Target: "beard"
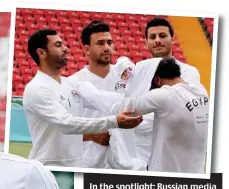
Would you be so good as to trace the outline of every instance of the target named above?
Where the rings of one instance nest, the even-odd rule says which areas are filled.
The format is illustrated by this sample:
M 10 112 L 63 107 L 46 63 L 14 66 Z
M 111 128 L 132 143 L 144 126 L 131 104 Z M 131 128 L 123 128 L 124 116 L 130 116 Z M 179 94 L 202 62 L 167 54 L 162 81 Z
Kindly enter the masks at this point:
M 55 69 L 60 69 L 67 65 L 67 58 L 63 56 L 53 55 L 50 53 L 48 55 L 48 62 L 50 62 Z
M 97 58 L 95 62 L 101 65 L 107 65 L 111 63 L 111 56 L 110 54 L 109 58 L 104 58 L 102 55 L 98 58 Z

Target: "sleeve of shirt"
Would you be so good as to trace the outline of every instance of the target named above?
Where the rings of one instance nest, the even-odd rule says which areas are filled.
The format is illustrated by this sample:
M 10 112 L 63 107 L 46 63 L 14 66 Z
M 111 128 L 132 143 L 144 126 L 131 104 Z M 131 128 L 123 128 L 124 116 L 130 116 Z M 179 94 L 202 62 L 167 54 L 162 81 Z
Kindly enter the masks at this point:
M 26 189 L 32 189 L 30 188 L 37 189 L 59 189 L 59 187 L 53 174 L 42 165 L 38 162 L 33 162 L 33 166 L 31 168 L 29 173 L 28 173 Z
M 94 105 L 98 110 L 102 111 L 106 111 L 110 113 L 111 114 L 115 115 L 122 111 L 125 111 L 135 109 L 138 114 L 144 115 L 152 112 L 156 112 L 162 114 L 160 115 L 165 114 L 169 111 L 170 111 L 168 106 L 167 104 L 169 95 L 168 90 L 164 88 L 152 90 L 139 97 L 135 97 L 125 98 L 124 97 L 117 94 L 96 89 L 92 90 L 90 94 L 88 94 L 82 85 L 81 85 L 78 90 L 79 93 L 83 100 L 84 101 L 89 104 L 94 104 Z M 100 99 L 103 101 L 100 103 L 98 103 L 98 99 Z
M 70 114 L 67 111 L 58 101 L 51 90 L 45 87 L 41 87 L 34 90 L 31 88 L 26 90 L 24 96 L 24 101 L 23 99 L 24 107 L 25 111 L 29 111 L 36 115 L 41 117 L 44 120 L 50 123 L 54 127 L 60 130 L 60 132 L 67 134 L 72 134 L 93 133 L 97 133 L 106 132 L 109 128 L 118 128 L 116 116 L 110 116 L 102 118 L 88 118 L 74 117 Z
M 111 106 L 111 108 L 110 108 L 113 113 L 118 112 L 125 110 L 135 109 L 137 114 L 143 115 L 154 112 L 160 114 L 160 116 L 164 116 L 169 113 L 171 109 L 169 105 L 169 103 L 170 96 L 168 89 L 164 88 L 159 88 L 161 89 L 155 89 L 150 91 L 139 97 L 131 98 L 124 98 L 122 102 L 123 103 L 116 103 Z
M 111 105 L 115 103 L 122 103 L 123 97 L 124 99 L 124 94 L 122 94 L 114 92 L 110 92 L 97 89 L 97 88 L 90 83 L 86 82 L 79 82 L 79 84 L 77 87 L 78 92 L 82 99 L 83 105 L 86 108 L 90 108 L 90 109 L 94 108 L 106 114 L 116 115 L 120 112 L 113 114 L 110 110 Z

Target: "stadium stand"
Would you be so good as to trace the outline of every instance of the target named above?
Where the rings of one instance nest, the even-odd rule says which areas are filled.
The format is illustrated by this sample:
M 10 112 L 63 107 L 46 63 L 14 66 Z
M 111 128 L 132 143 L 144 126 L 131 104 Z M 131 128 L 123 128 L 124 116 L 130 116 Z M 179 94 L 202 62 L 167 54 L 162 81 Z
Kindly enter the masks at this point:
M 146 26 L 146 22 L 156 16 L 156 15 L 124 14 L 113 13 L 69 11 L 55 10 L 29 9 L 19 9 L 18 7 L 16 15 L 16 23 L 14 57 L 13 86 L 12 93 L 18 96 L 23 95 L 24 86 L 31 80 L 36 73 L 37 67 L 27 52 L 27 41 L 29 36 L 38 29 L 47 28 L 51 28 L 57 30 L 66 44 L 70 49 L 68 54 L 69 59 L 69 63 L 62 71 L 62 75 L 67 76 L 81 69 L 87 64 L 87 60 L 82 49 L 82 45 L 80 41 L 80 35 L 84 26 L 94 19 L 102 19 L 110 25 L 111 33 L 115 43 L 115 50 L 112 62 L 113 65 L 119 56 L 127 56 L 135 62 L 151 57 L 145 44 L 144 30 Z M 173 46 L 173 55 L 179 60 L 185 62 L 186 60 L 177 38 Z M 158 16 L 168 19 L 168 16 L 157 15 Z
M 213 28 L 214 24 L 214 19 L 212 18 L 199 18 L 199 21 L 202 27 L 209 42 L 212 47 L 213 34 L 213 32 L 214 26 Z

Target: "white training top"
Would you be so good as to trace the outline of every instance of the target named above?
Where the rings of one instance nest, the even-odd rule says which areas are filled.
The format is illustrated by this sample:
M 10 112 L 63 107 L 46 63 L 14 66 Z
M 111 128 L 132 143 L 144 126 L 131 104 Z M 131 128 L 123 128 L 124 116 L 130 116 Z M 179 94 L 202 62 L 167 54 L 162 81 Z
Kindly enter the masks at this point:
M 67 78 L 69 82 L 74 83 L 78 83 L 79 81 L 84 82 L 89 82 L 98 89 L 108 91 L 120 93 L 124 89 L 120 85 L 120 77 L 117 72 L 114 65 L 110 65 L 110 70 L 106 77 L 102 78 L 88 70 L 88 66 L 85 67 L 71 76 Z M 95 142 L 89 141 L 85 141 L 84 144 L 83 167 L 98 168 L 104 168 L 105 164 L 105 156 L 107 148 L 103 146 L 93 143 Z M 88 108 L 81 111 L 81 117 L 86 117 L 95 118 L 107 116 L 110 114 L 93 109 L 90 109 Z M 128 137 L 129 138 L 125 138 L 127 143 L 127 144 L 131 141 L 131 145 L 127 145 L 130 148 L 132 147 L 133 143 L 133 130 L 131 129 L 119 129 L 122 133 L 123 135 Z M 89 152 L 89 151 L 93 152 L 93 154 Z M 97 100 L 101 100 L 103 99 L 99 99 Z M 131 149 L 128 150 L 130 150 L 131 153 Z
M 1 169 L 0 176 L 0 189 L 54 189 L 59 189 L 55 178 L 54 175 L 39 162 L 35 160 L 28 160 L 24 158 L 9 154 L 4 154 L 0 152 L 0 165 Z
M 154 112 L 143 116 L 143 121 L 138 127 L 134 128 L 136 143 L 137 155 L 139 158 L 144 160 L 148 162 L 151 154 L 152 144 L 153 125 L 154 119 Z M 180 66 L 181 72 L 181 78 L 189 83 L 200 83 L 200 75 L 198 70 L 194 67 L 190 65 L 183 63 L 176 59 L 176 63 Z M 151 59 L 147 59 L 139 62 L 136 64 L 151 64 L 155 63 Z M 141 85 L 142 77 L 145 77 L 141 75 L 140 76 L 136 74 L 135 77 L 139 77 L 139 83 L 135 85 Z M 148 65 L 147 67 L 146 65 L 145 69 L 149 69 Z M 146 73 L 149 70 L 145 70 Z M 145 89 L 148 90 L 150 89 Z
M 204 174 L 204 169 L 208 131 L 208 117 L 209 105 L 207 93 L 203 86 L 190 84 L 177 84 L 173 86 L 164 86 L 159 89 L 154 89 L 137 99 L 124 99 L 123 104 L 114 104 L 112 109 L 118 112 L 124 109 L 135 108 L 138 113 L 143 114 L 154 112 L 154 124 L 152 153 L 149 164 L 149 171 L 171 172 L 192 173 L 197 173 Z
M 93 90 L 91 94 L 94 98 L 101 98 L 107 103 L 99 104 L 93 103 L 93 98 L 89 101 L 94 104 L 98 110 L 106 109 L 114 113 L 129 109 L 135 109 L 138 113 L 143 115 L 154 112 L 154 124 L 152 148 L 152 152 L 149 164 L 149 171 L 171 172 L 192 173 L 204 173 L 204 169 L 208 130 L 208 117 L 209 105 L 207 93 L 204 87 L 200 84 L 177 84 L 173 86 L 164 86 L 158 89 L 152 90 L 138 97 L 125 98 L 120 102 L 117 97 L 117 103 L 114 99 L 109 101 L 109 92 Z M 80 96 L 87 102 L 89 99 L 89 95 L 87 95 L 85 86 L 81 86 L 78 90 Z M 112 97 L 112 99 L 116 97 L 111 93 Z
M 82 135 L 74 135 L 72 134 L 95 133 L 99 133 L 107 131 L 111 128 L 118 128 L 116 116 L 112 116 L 104 118 L 87 118 L 75 117 L 68 113 L 84 107 L 75 90 L 72 89 L 64 77 L 61 77 L 61 84 L 49 76 L 39 70 L 35 77 L 29 82 L 25 88 L 23 99 L 23 104 L 28 123 L 28 127 L 31 135 L 33 146 L 29 156 L 30 159 L 37 159 L 45 165 L 54 166 L 81 166 L 82 152 L 78 151 L 77 145 L 82 146 Z M 71 105 L 73 100 L 78 102 L 78 107 Z M 78 110 L 78 114 L 82 110 Z

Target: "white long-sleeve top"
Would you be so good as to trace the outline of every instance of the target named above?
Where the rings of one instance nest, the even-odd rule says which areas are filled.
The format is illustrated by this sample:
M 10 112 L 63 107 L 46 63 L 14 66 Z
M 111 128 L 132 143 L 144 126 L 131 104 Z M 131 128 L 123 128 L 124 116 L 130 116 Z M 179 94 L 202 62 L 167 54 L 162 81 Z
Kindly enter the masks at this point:
M 47 169 L 39 162 L 35 160 L 28 160 L 24 158 L 9 154 L 4 154 L 0 152 L 0 165 L 1 169 L 0 176 L 0 189 L 59 189 L 59 187 L 53 174 Z
M 82 135 L 75 136 L 76 134 L 91 133 L 97 133 L 104 132 L 111 128 L 118 128 L 116 116 L 112 116 L 103 118 L 85 118 L 75 117 L 68 112 L 77 111 L 81 112 L 83 105 L 81 100 L 74 89 L 73 90 L 64 77 L 61 78 L 61 84 L 49 76 L 39 70 L 31 82 L 29 82 L 25 89 L 23 99 L 23 106 L 27 118 L 28 126 L 32 140 L 32 148 L 29 157 L 31 159 L 37 159 L 45 165 L 54 166 L 81 166 L 82 150 Z M 79 104 L 74 103 L 74 106 L 71 105 L 73 100 Z M 76 148 L 78 144 L 80 148 Z
M 128 109 L 136 109 L 137 113 L 144 115 L 149 113 L 154 112 L 154 129 L 152 139 L 153 141 L 151 157 L 149 163 L 149 171 L 171 172 L 194 173 L 204 173 L 204 167 L 208 130 L 208 120 L 209 102 L 207 93 L 202 85 L 184 84 L 179 83 L 173 86 L 164 86 L 159 89 L 154 89 L 139 97 L 133 98 L 125 98 L 120 104 L 120 100 L 116 103 L 113 101 L 109 103 L 105 98 L 110 94 L 106 92 L 97 91 L 91 94 L 92 95 L 98 98 L 103 98 L 106 103 L 96 107 L 99 109 L 104 109 L 109 110 L 113 113 Z M 89 98 L 85 93 L 84 85 L 78 91 L 81 97 L 85 100 Z
M 151 154 L 152 142 L 153 127 L 154 119 L 154 112 L 143 116 L 143 121 L 138 127 L 134 128 L 136 144 L 137 155 L 139 158 L 144 160 L 148 162 Z M 154 65 L 158 63 L 160 61 L 156 58 L 150 58 L 152 59 L 143 60 L 137 63 L 136 66 L 136 72 L 134 78 L 132 90 L 128 90 L 129 96 L 132 96 L 132 94 L 138 92 L 139 89 L 143 88 L 142 93 L 143 91 L 145 92 L 149 91 L 150 84 L 154 74 L 152 74 L 154 69 Z M 176 59 L 176 63 L 180 66 L 181 72 L 181 78 L 187 82 L 190 83 L 195 83 L 200 84 L 200 75 L 198 70 L 194 67 L 190 65 L 183 63 Z M 147 74 L 150 73 L 149 75 Z
M 66 79 L 70 82 L 71 82 L 72 86 L 74 86 L 74 84 L 78 84 L 80 82 L 88 82 L 94 86 L 98 89 L 108 91 L 119 93 L 121 93 L 122 89 L 122 87 L 118 87 L 120 84 L 120 78 L 114 65 L 110 65 L 110 70 L 108 74 L 103 78 L 93 73 L 89 70 L 87 66 L 86 66 L 82 69 Z M 102 146 L 91 141 L 85 141 L 83 147 L 84 145 L 83 152 L 84 150 L 83 161 L 83 167 L 96 168 L 103 168 L 106 164 L 106 155 L 107 147 L 103 146 Z M 135 153 L 134 142 L 134 136 L 133 129 L 117 129 L 120 130 L 116 132 L 121 132 L 125 141 L 122 142 L 126 143 L 126 144 L 131 155 Z M 93 117 L 95 118 L 102 117 L 110 115 L 110 113 L 108 112 L 102 112 L 95 109 L 85 108 L 80 113 L 81 117 L 88 117 L 92 118 Z M 104 99 L 96 99 L 99 102 Z M 114 135 L 116 134 L 115 132 Z M 128 152 L 123 152 L 126 153 Z

